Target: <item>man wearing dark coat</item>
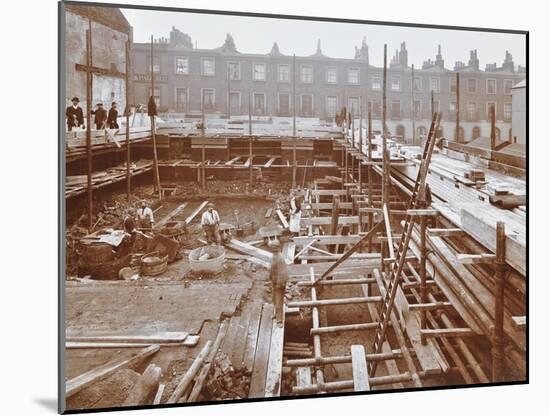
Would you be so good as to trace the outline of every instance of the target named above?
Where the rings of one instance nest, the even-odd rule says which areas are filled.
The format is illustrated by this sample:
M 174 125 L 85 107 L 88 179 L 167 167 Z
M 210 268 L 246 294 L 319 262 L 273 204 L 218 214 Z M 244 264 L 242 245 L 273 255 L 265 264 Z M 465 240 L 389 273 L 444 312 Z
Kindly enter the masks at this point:
M 117 106 L 116 102 L 113 102 L 111 108 L 109 109 L 107 121 L 107 125 L 109 129 L 119 129 L 119 124 L 118 126 L 117 119 L 118 115 Z
M 73 97 L 72 101 L 73 105 L 66 108 L 66 119 L 67 123 L 68 131 L 70 131 L 74 128 L 80 127 L 84 125 L 84 121 L 82 108 L 78 105 L 79 103 L 79 97 Z
M 91 113 L 95 115 L 94 122 L 95 125 L 97 130 L 105 129 L 107 117 L 107 112 L 103 107 L 103 103 L 101 103 L 101 102 L 97 104 L 97 109 Z

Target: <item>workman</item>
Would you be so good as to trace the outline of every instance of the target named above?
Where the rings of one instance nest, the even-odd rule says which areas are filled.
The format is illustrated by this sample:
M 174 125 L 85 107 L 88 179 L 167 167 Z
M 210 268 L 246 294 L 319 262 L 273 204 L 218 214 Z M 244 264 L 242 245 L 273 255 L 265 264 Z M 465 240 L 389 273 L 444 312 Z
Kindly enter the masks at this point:
M 220 218 L 218 212 L 216 211 L 213 203 L 208 203 L 206 211 L 202 215 L 201 220 L 201 224 L 205 233 L 206 238 L 208 243 L 210 244 L 215 242 L 217 245 L 221 245 L 221 238 L 219 230 Z
M 152 209 L 148 207 L 146 202 L 142 200 L 140 207 L 137 212 L 137 217 L 140 228 L 148 230 L 152 229 L 154 225 L 154 219 Z

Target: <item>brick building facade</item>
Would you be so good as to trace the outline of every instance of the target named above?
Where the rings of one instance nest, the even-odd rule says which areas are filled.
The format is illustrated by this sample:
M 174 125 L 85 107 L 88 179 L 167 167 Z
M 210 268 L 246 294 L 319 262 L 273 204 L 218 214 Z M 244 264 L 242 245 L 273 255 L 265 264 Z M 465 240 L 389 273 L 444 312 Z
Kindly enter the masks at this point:
M 156 40 L 153 45 L 153 70 L 155 74 L 155 95 L 161 112 L 198 115 L 202 112 L 224 116 L 248 115 L 250 109 L 253 116 L 287 117 L 293 114 L 293 95 L 296 103 L 296 116 L 330 119 L 344 106 L 358 114 L 360 107 L 366 109 L 365 102 L 371 107 L 374 120 L 381 119 L 382 78 L 383 68 L 370 65 L 368 47 L 364 38 L 361 47 L 355 47 L 355 59 L 331 58 L 323 55 L 319 41 L 316 52 L 310 56 L 292 56 L 281 54 L 276 42 L 268 54 L 247 54 L 238 51 L 232 37 L 228 34 L 224 44 L 216 49 L 195 49 L 190 37 L 173 27 L 169 37 Z M 440 46 L 434 60 L 426 60 L 420 68 L 415 68 L 414 85 L 415 126 L 418 135 L 426 134 L 431 116 L 431 91 L 434 91 L 434 107 L 443 113 L 443 135 L 448 138 L 454 139 L 456 98 L 455 89 L 456 72 L 460 72 L 460 106 L 462 134 L 466 140 L 489 134 L 488 114 L 490 105 L 496 107 L 498 133 L 507 140 L 511 123 L 511 87 L 525 78 L 525 69 L 514 65 L 511 55 L 507 51 L 502 65 L 491 64 L 480 70 L 476 51 L 471 51 L 468 63 L 457 62 L 452 70 L 445 67 Z M 412 137 L 412 80 L 406 45 L 402 43 L 399 50 L 389 59 L 387 75 L 387 123 L 390 133 L 408 138 Z M 151 44 L 134 42 L 132 49 L 134 76 L 134 94 L 136 103 L 146 103 L 151 93 Z

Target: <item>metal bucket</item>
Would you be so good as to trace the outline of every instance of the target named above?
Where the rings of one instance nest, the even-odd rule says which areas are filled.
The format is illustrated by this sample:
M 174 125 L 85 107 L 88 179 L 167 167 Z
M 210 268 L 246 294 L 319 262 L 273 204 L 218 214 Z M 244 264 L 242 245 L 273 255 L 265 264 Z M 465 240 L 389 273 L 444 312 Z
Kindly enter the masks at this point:
M 189 262 L 191 270 L 198 273 L 202 273 L 215 274 L 220 273 L 223 269 L 223 265 L 225 258 L 225 249 L 221 246 L 206 246 L 204 247 L 196 248 L 189 253 Z M 210 258 L 201 260 L 199 258 L 203 257 L 207 254 Z

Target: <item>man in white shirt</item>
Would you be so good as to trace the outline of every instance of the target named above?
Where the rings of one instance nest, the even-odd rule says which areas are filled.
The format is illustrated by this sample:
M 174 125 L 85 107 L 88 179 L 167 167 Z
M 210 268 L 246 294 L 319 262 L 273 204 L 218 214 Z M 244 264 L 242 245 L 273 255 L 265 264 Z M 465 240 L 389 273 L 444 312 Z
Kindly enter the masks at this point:
M 206 239 L 209 244 L 215 241 L 216 245 L 221 245 L 221 237 L 219 232 L 219 228 L 220 218 L 218 212 L 214 209 L 214 205 L 210 202 L 207 206 L 207 210 L 202 214 L 201 220 L 201 224 L 205 233 Z
M 138 221 L 140 229 L 152 229 L 154 224 L 154 220 L 153 213 L 150 207 L 149 208 L 144 200 L 141 204 L 141 208 L 137 212 Z

